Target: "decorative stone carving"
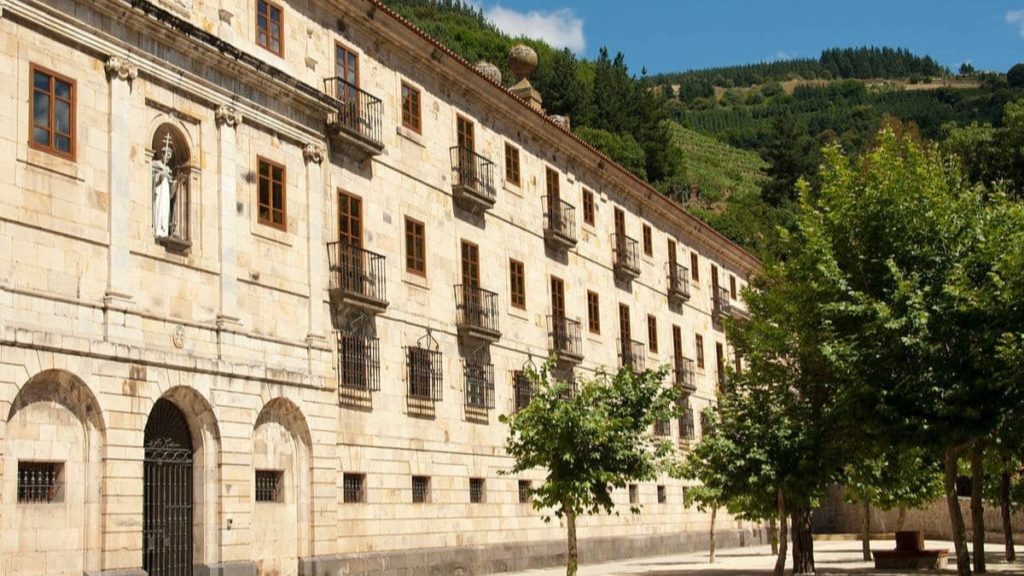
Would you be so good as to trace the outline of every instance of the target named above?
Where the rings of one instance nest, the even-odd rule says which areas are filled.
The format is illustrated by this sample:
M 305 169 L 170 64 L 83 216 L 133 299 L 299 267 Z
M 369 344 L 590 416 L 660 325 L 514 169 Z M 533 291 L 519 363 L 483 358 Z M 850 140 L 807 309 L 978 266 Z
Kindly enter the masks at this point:
M 495 65 L 489 62 L 481 61 L 475 65 L 475 69 L 484 76 L 496 84 L 502 84 L 502 75 L 500 69 Z
M 172 336 L 172 343 L 176 349 L 182 349 L 185 344 L 185 330 L 183 326 L 178 325 L 173 329 Z
M 242 122 L 242 117 L 241 112 L 237 110 L 234 106 L 226 105 L 220 105 L 215 112 L 215 119 L 218 126 L 225 126 L 229 128 L 234 128 Z
M 109 78 L 122 80 L 131 82 L 138 77 L 138 69 L 128 58 L 119 56 L 110 56 L 107 60 L 104 66 Z
M 306 162 L 309 163 L 321 164 L 326 156 L 326 149 L 318 144 L 307 144 L 303 149 L 303 156 Z
M 527 45 L 520 44 L 513 47 L 510 51 L 508 57 L 508 65 L 514 76 L 516 83 L 529 77 L 537 67 L 538 61 L 538 57 L 535 51 Z
M 552 115 L 548 117 L 557 125 L 564 130 L 569 131 L 571 130 L 570 124 L 570 120 L 568 116 L 560 115 Z

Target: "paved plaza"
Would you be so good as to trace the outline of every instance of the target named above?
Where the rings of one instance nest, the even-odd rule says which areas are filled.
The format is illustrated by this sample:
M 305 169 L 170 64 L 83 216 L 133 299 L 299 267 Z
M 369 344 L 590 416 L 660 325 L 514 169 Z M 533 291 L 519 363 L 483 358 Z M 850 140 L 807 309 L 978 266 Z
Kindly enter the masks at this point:
M 692 553 L 668 556 L 640 558 L 620 562 L 580 566 L 579 576 L 681 576 L 695 574 L 721 576 L 754 576 L 771 575 L 775 560 L 768 546 L 753 547 L 719 550 L 715 564 L 708 564 L 708 552 Z M 872 574 L 885 574 L 889 576 L 899 576 L 903 574 L 926 574 L 930 572 L 912 572 L 874 571 L 872 563 L 862 561 L 860 541 L 815 541 L 815 557 L 819 575 Z M 1007 564 L 1003 560 L 1002 545 L 988 544 L 988 569 L 990 573 L 1024 575 L 1024 563 Z M 565 568 L 556 568 L 518 572 L 515 576 L 564 576 Z M 896 545 L 891 541 L 872 541 L 872 549 L 893 549 Z M 953 548 L 951 542 L 927 541 L 926 548 Z M 952 565 L 941 573 L 956 573 Z M 791 563 L 787 562 L 787 575 Z

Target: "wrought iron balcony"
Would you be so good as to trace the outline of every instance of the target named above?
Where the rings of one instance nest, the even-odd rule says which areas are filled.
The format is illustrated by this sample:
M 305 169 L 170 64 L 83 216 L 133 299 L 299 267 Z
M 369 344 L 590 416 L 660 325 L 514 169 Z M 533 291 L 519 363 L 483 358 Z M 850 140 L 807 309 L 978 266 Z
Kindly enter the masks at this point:
M 495 388 L 494 381 L 494 370 L 492 364 L 468 359 L 464 361 L 465 405 L 472 408 L 483 409 L 494 409 Z
M 675 384 L 681 392 L 688 394 L 696 391 L 694 361 L 691 359 L 683 357 L 675 357 L 674 362 L 673 371 Z
M 732 317 L 733 313 L 729 289 L 719 286 L 714 290 L 713 299 L 713 316 L 716 321 L 720 321 L 721 318 Z
M 460 336 L 491 342 L 499 341 L 501 334 L 499 329 L 498 314 L 498 295 L 493 292 L 476 287 L 462 284 L 455 286 L 455 291 L 457 314 L 457 325 Z
M 550 350 L 556 354 L 559 361 L 575 364 L 581 362 L 583 358 L 581 332 L 581 325 L 579 321 L 570 319 L 563 316 L 549 315 L 547 318 L 550 342 Z
M 484 211 L 493 207 L 496 202 L 496 190 L 494 182 L 494 164 L 488 159 L 467 148 L 456 146 L 450 149 L 452 168 L 452 180 L 454 200 L 469 211 Z
M 378 155 L 383 152 L 382 127 L 383 104 L 381 100 L 339 77 L 331 77 L 324 80 L 326 92 L 336 100 L 335 110 L 329 114 L 327 121 L 329 136 L 343 146 L 348 145 L 356 147 L 367 155 Z
M 670 300 L 677 302 L 684 302 L 690 299 L 690 278 L 689 269 L 684 266 L 671 263 L 667 263 L 668 269 L 668 295 Z
M 339 330 L 337 333 L 339 386 L 345 389 L 366 392 L 375 392 L 380 390 L 380 374 L 379 339 L 360 335 L 348 334 Z
M 612 235 L 614 266 L 615 273 L 622 278 L 631 280 L 640 276 L 640 265 L 638 243 L 635 239 L 625 235 L 616 233 Z
M 631 340 L 619 340 L 620 364 L 623 367 L 631 367 L 636 371 L 644 371 L 646 354 L 644 343 Z
M 568 249 L 574 247 L 577 243 L 575 215 L 575 207 L 555 196 L 547 196 L 543 199 L 544 205 L 544 228 L 545 240 L 553 249 Z
M 350 306 L 376 313 L 385 311 L 389 305 L 386 296 L 385 267 L 385 257 L 380 255 L 343 242 L 333 242 L 328 244 L 328 249 L 330 280 L 330 296 L 334 306 Z

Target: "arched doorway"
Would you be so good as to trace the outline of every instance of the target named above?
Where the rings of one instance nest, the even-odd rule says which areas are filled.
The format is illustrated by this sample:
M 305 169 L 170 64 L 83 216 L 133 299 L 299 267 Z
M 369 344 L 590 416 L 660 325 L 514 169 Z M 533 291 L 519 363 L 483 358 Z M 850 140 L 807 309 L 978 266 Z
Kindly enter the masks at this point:
M 191 434 L 185 416 L 173 402 L 162 398 L 155 403 L 147 422 L 144 435 L 145 456 L 144 470 L 143 567 L 149 576 L 191 576 L 193 565 L 193 467 L 194 452 Z

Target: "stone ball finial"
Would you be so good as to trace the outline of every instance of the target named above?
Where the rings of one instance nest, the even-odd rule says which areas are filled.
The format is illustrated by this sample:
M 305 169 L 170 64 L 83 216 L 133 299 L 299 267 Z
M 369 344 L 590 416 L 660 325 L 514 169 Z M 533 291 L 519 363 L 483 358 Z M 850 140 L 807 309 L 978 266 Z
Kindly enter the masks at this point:
M 500 69 L 495 65 L 486 61 L 479 61 L 474 66 L 477 71 L 496 84 L 502 84 L 502 75 Z
M 518 82 L 529 77 L 537 67 L 538 61 L 538 57 L 535 51 L 527 45 L 520 44 L 513 47 L 510 51 L 508 57 L 508 65 L 514 76 L 516 81 Z

